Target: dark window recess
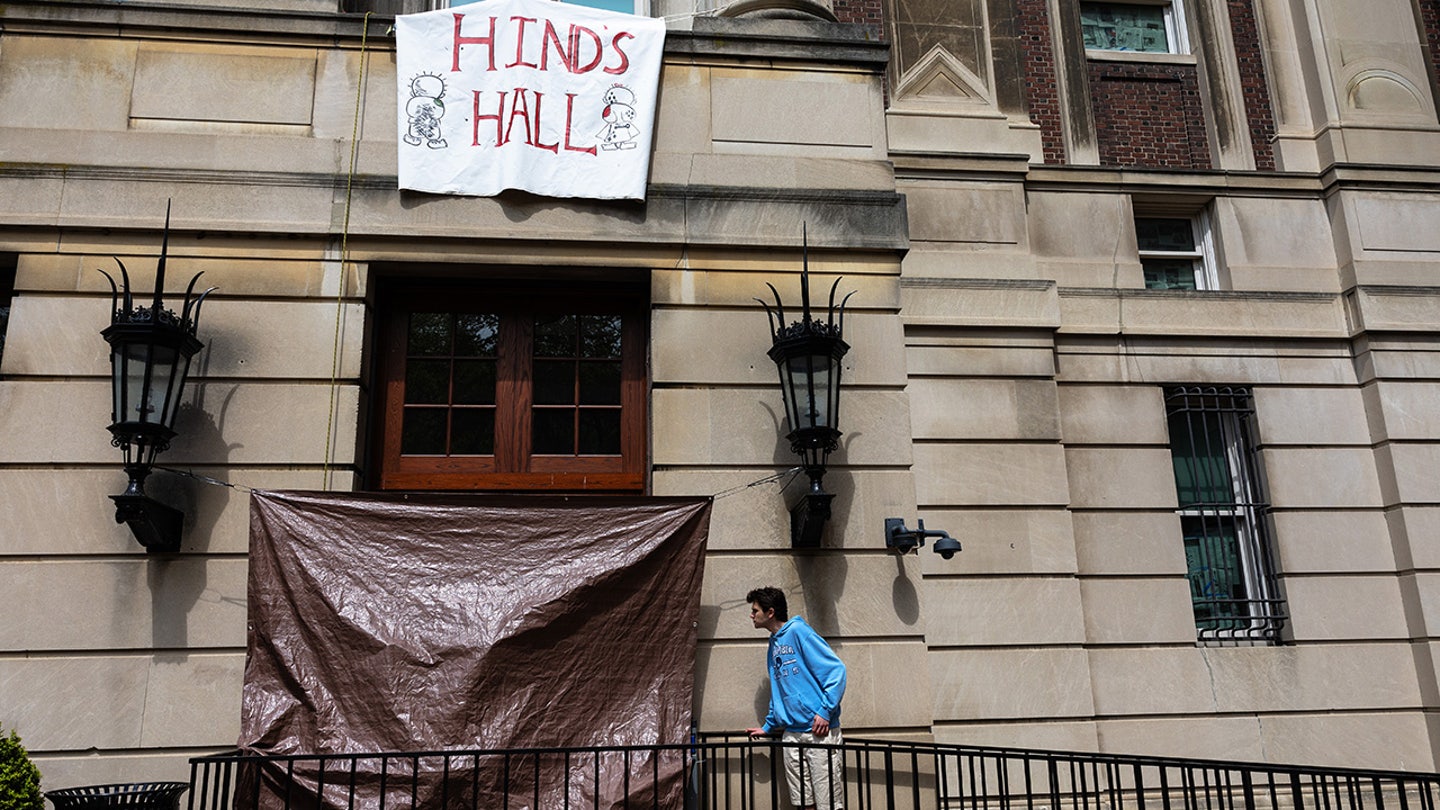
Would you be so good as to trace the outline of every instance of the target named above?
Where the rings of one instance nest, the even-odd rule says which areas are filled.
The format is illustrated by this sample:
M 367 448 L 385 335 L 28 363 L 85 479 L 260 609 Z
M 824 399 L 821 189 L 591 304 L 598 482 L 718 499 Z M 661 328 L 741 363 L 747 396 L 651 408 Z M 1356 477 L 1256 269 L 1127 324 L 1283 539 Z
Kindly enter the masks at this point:
M 3 363 L 3 358 L 16 277 L 17 265 L 17 257 L 13 254 L 0 254 L 0 363 Z
M 1198 637 L 1207 641 L 1240 640 L 1277 641 L 1286 618 L 1270 547 L 1268 525 L 1269 510 L 1256 440 L 1255 415 L 1249 389 L 1232 387 L 1179 387 L 1166 391 L 1167 418 L 1189 582 Z
M 377 440 L 382 464 L 377 485 L 389 489 L 643 490 L 645 446 L 645 306 L 642 298 L 601 289 L 582 295 L 516 289 L 434 288 L 404 290 L 388 296 L 381 318 L 381 378 L 384 382 Z

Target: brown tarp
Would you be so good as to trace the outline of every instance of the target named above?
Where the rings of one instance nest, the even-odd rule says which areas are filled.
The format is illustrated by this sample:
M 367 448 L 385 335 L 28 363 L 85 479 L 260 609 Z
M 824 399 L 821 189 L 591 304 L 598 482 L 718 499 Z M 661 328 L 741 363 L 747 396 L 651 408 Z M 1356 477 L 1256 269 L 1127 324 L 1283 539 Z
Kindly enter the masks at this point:
M 411 494 L 375 495 L 255 491 L 251 501 L 248 647 L 239 746 L 253 753 L 291 755 L 684 743 L 689 738 L 699 594 L 710 511 L 709 499 Z M 411 807 L 411 772 L 425 772 L 414 787 L 415 806 L 559 807 L 562 790 L 577 806 L 674 805 L 681 778 L 678 758 L 636 753 L 554 767 L 548 759 L 475 757 L 408 763 L 365 758 L 342 778 L 319 775 L 312 761 L 301 761 L 290 779 L 283 764 L 262 769 L 258 801 L 267 806 L 287 792 L 291 806 L 348 806 L 349 796 L 332 793 L 334 781 L 355 783 L 355 808 L 379 805 L 384 770 L 386 807 Z M 327 783 L 318 803 L 315 789 L 321 778 Z

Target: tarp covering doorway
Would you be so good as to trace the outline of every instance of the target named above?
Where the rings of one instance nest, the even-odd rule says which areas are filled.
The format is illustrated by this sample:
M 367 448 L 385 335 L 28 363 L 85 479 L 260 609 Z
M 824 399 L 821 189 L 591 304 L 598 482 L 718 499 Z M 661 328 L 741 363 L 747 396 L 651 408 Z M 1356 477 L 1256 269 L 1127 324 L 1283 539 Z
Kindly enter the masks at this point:
M 248 650 L 239 747 L 267 755 L 675 743 L 687 741 L 692 701 L 698 603 L 710 509 L 710 499 L 255 492 L 251 502 Z M 356 807 L 378 804 L 377 796 L 357 796 Z

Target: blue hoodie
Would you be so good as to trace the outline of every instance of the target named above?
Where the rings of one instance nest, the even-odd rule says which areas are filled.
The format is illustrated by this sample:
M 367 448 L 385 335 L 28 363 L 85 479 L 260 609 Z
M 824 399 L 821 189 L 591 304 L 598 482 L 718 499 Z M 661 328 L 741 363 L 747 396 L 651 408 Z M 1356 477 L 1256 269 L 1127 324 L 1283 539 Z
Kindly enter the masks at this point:
M 792 617 L 770 637 L 768 651 L 771 691 L 770 708 L 763 725 L 764 732 L 770 733 L 778 729 L 796 732 L 809 732 L 816 715 L 826 718 L 832 728 L 840 728 L 840 705 L 846 685 L 846 669 L 843 663 L 824 640 L 801 617 Z

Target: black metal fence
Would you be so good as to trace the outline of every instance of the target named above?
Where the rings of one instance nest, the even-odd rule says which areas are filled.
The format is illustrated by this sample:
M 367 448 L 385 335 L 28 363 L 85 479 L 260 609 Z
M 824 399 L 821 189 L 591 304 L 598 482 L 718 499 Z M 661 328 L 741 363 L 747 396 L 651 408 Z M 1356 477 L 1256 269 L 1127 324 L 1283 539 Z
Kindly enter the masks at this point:
M 643 810 L 769 810 L 791 806 L 783 762 L 784 742 L 709 736 L 687 745 L 495 750 L 461 750 L 353 755 L 263 756 L 232 753 L 193 759 L 188 810 L 318 810 L 325 808 L 380 810 Z M 961 746 L 848 738 L 843 745 L 827 747 L 818 761 L 839 763 L 832 795 L 803 797 L 806 804 L 855 810 L 1363 810 L 1436 810 L 1440 774 Z

